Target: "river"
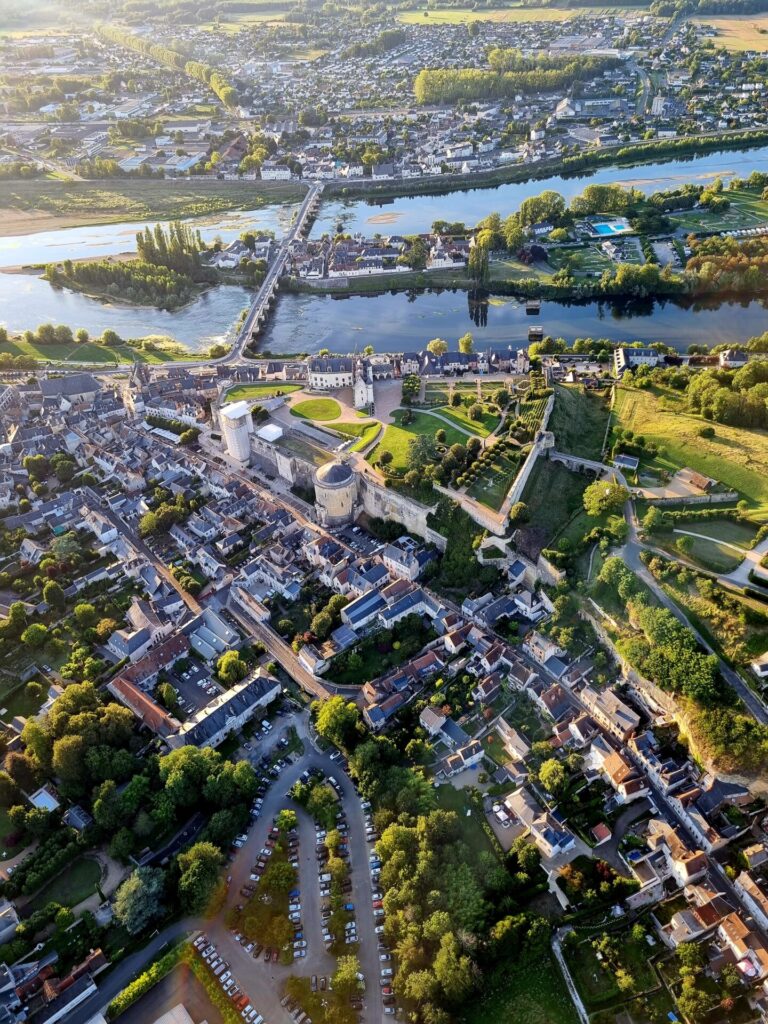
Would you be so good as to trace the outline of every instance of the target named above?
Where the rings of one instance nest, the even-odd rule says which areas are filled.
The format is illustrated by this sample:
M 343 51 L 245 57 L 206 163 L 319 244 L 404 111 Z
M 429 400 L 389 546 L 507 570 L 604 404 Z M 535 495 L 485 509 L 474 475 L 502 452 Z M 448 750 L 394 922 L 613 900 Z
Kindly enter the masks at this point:
M 633 303 L 590 302 L 582 305 L 542 302 L 540 315 L 527 316 L 524 304 L 511 299 L 493 298 L 487 303 L 472 303 L 466 291 L 439 291 L 387 293 L 382 295 L 337 297 L 324 295 L 286 293 L 280 297 L 276 311 L 261 337 L 260 349 L 276 355 L 301 352 L 315 353 L 324 347 L 337 352 L 360 351 L 369 344 L 379 351 L 421 351 L 432 337 L 442 336 L 455 350 L 457 339 L 468 330 L 474 334 L 476 346 L 527 345 L 527 331 L 532 324 L 541 325 L 546 334 L 572 341 L 580 337 L 606 338 L 614 342 L 664 342 L 684 352 L 692 342 L 715 344 L 746 339 L 768 330 L 768 309 L 757 300 L 742 304 L 726 302 L 714 308 L 684 307 L 671 302 L 638 301 Z
M 558 175 L 531 181 L 504 184 L 491 188 L 482 187 L 434 195 L 405 196 L 387 200 L 365 199 L 335 199 L 324 203 L 312 231 L 312 237 L 319 237 L 324 233 L 334 233 L 339 222 L 349 234 L 360 233 L 369 236 L 375 233 L 413 234 L 428 231 L 435 220 L 458 221 L 472 226 L 490 212 L 497 211 L 504 216 L 518 209 L 524 199 L 550 189 L 557 191 L 568 200 L 582 192 L 587 183 L 618 183 L 635 187 L 647 193 L 675 187 L 688 182 L 707 182 L 719 176 L 725 181 L 732 177 L 747 177 L 753 170 L 768 171 L 768 146 L 751 150 L 713 152 L 706 155 L 621 168 L 609 167 L 568 177 Z
M 409 233 L 428 230 L 435 219 L 458 220 L 473 224 L 492 209 L 507 214 L 528 197 L 551 187 L 568 198 L 580 192 L 588 182 L 617 182 L 651 191 L 690 181 L 746 176 L 753 170 L 768 170 L 768 146 L 743 152 L 728 151 L 628 168 L 606 168 L 577 177 L 554 176 L 539 180 L 425 196 L 402 197 L 383 201 L 333 199 L 323 204 L 312 234 L 334 229 L 340 218 L 348 231 Z M 419 349 L 436 334 L 453 341 L 472 326 L 465 293 L 410 295 L 401 294 L 339 300 L 320 295 L 282 295 L 261 341 L 261 349 L 276 352 L 316 351 L 325 346 L 342 352 L 372 344 L 378 349 Z M 126 339 L 163 333 L 197 351 L 226 336 L 250 297 L 246 289 L 224 286 L 212 289 L 189 305 L 173 312 L 107 303 L 53 287 L 33 275 L 0 273 L 0 323 L 15 333 L 47 322 L 85 328 L 96 336 L 109 327 Z M 618 340 L 663 340 L 682 349 L 692 342 L 738 341 L 768 329 L 768 314 L 758 302 L 739 307 L 724 305 L 714 310 L 689 310 L 669 304 L 629 311 L 598 304 L 569 307 L 546 303 L 539 319 L 547 333 L 568 338 L 592 335 Z M 153 221 L 65 229 L 0 238 L 0 267 L 112 255 L 133 249 L 136 233 Z M 253 211 L 238 211 L 187 220 L 207 241 L 219 236 L 227 243 L 245 230 L 270 229 L 282 235 L 295 208 L 275 203 Z M 531 322 L 515 302 L 491 302 L 476 329 L 479 343 L 520 344 Z

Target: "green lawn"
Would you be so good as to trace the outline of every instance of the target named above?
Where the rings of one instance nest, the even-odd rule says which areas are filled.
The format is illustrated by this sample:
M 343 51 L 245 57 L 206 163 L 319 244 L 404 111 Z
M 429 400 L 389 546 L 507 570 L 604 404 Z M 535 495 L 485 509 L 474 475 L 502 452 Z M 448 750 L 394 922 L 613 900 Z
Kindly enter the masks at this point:
M 454 811 L 457 815 L 462 838 L 475 857 L 487 852 L 495 856 L 495 851 L 482 827 L 483 813 L 470 803 L 465 790 L 456 789 L 449 783 L 441 785 L 435 790 L 439 809 L 446 811 Z M 467 815 L 468 808 L 472 812 Z
M 716 424 L 714 438 L 701 438 L 698 433 L 705 420 L 686 411 L 683 398 L 673 392 L 635 389 L 622 385 L 618 388 L 614 410 L 614 422 L 624 429 L 629 428 L 661 447 L 654 463 L 672 473 L 681 468 L 688 467 L 717 480 L 730 489 L 736 490 L 763 516 L 768 515 L 768 431 Z
M 266 400 L 281 395 L 288 395 L 302 389 L 302 385 L 270 381 L 236 385 L 229 390 L 226 397 L 228 401 L 251 400 Z
M 743 559 L 737 551 L 714 540 L 706 540 L 696 537 L 687 537 L 691 546 L 689 551 L 685 552 L 684 556 L 704 568 L 719 573 L 728 573 L 732 571 L 740 564 Z M 654 542 L 675 556 L 681 552 L 676 543 L 685 535 L 674 532 L 668 532 L 654 537 Z M 685 526 L 680 529 L 695 529 L 695 526 Z
M 300 402 L 290 408 L 291 414 L 301 418 L 324 422 L 338 419 L 341 415 L 342 410 L 340 405 L 335 399 L 327 398 L 316 398 Z
M 704 209 L 687 211 L 674 215 L 671 219 L 687 231 L 725 231 L 752 227 L 768 222 L 768 200 L 761 199 L 760 190 L 740 189 L 724 193 L 731 205 L 729 209 L 719 213 L 712 213 Z M 750 17 L 749 21 L 753 23 L 756 19 Z
M 396 411 L 393 416 L 395 423 L 386 427 L 382 439 L 368 457 L 368 461 L 375 461 L 383 451 L 389 451 L 393 454 L 392 471 L 405 471 L 408 467 L 408 449 L 410 440 L 418 434 L 433 436 L 437 430 L 444 429 L 446 433 L 446 444 L 465 443 L 467 438 L 465 434 L 425 413 L 418 412 L 413 414 L 413 421 L 406 426 L 402 426 L 403 411 Z
M 463 429 L 480 437 L 487 437 L 499 423 L 499 416 L 485 409 L 478 421 L 470 419 L 467 406 L 462 405 L 457 407 L 447 406 L 436 407 L 433 411 L 450 420 Z
M 563 464 L 539 457 L 526 484 L 521 500 L 529 507 L 529 525 L 543 531 L 546 545 L 568 522 L 571 517 L 582 505 L 582 495 L 589 482 L 589 477 L 570 471 Z
M 193 353 L 176 343 L 173 350 L 144 351 L 126 345 L 114 346 L 103 346 L 93 343 L 66 345 L 45 345 L 16 339 L 0 343 L 0 354 L 28 356 L 44 362 L 61 363 L 110 364 L 138 362 L 155 364 L 177 360 L 191 360 L 208 358 L 204 353 Z
M 339 434 L 349 437 L 357 437 L 358 441 L 348 449 L 354 452 L 365 450 L 373 441 L 379 433 L 381 425 L 378 421 L 366 420 L 368 421 L 357 423 L 352 423 L 344 422 L 333 425 L 332 429 Z
M 609 414 L 609 409 L 606 397 L 586 390 L 580 385 L 573 386 L 557 386 L 555 390 L 555 402 L 549 422 L 549 428 L 555 435 L 557 450 L 584 458 L 600 460 Z
M 471 497 L 498 512 L 517 474 L 520 462 L 518 458 L 502 452 L 496 454 L 494 445 L 494 458 L 483 470 L 476 481 L 472 483 L 467 492 Z
M 579 993 L 590 1011 L 616 1003 L 622 1003 L 625 999 L 618 987 L 613 970 L 605 964 L 597 960 L 591 942 L 587 938 L 574 947 L 567 947 L 566 958 Z M 620 934 L 619 939 L 621 950 L 622 963 L 635 980 L 637 993 L 656 987 L 659 983 L 654 971 L 647 962 L 651 949 L 645 942 L 639 943 L 632 941 L 628 934 Z
M 484 978 L 480 996 L 468 1004 L 462 1019 L 467 1024 L 578 1024 L 579 1018 L 572 1003 L 559 968 L 549 952 L 533 961 L 518 960 L 508 962 Z
M 40 909 L 52 900 L 68 907 L 75 906 L 96 891 L 96 886 L 101 876 L 100 865 L 93 859 L 81 857 L 73 861 L 71 865 L 63 872 L 52 879 L 41 888 L 29 905 L 30 911 Z
M 45 699 L 45 687 L 42 694 L 38 696 L 32 696 L 26 692 L 26 684 L 22 684 L 8 695 L 0 698 L 0 706 L 5 707 L 6 711 L 3 717 L 7 722 L 17 716 L 29 717 L 37 714 Z

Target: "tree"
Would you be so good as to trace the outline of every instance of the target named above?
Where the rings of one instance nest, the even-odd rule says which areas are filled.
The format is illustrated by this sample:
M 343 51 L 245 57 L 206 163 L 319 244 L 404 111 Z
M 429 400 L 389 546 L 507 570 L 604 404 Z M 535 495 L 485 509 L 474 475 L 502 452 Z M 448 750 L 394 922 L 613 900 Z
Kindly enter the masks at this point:
M 642 528 L 645 533 L 654 533 L 663 528 L 665 524 L 664 514 L 658 506 L 651 505 L 642 520 Z
M 53 749 L 52 764 L 53 772 L 68 786 L 76 792 L 80 792 L 87 775 L 86 755 L 88 744 L 84 736 L 74 734 L 64 736 L 54 742 Z
M 24 631 L 21 636 L 21 641 L 27 646 L 31 648 L 40 650 L 46 645 L 48 638 L 48 631 L 46 627 L 39 623 L 31 623 Z
M 76 605 L 73 613 L 78 626 L 82 629 L 95 625 L 98 617 L 98 613 L 93 604 L 83 602 Z
M 286 833 L 297 827 L 298 821 L 296 812 L 290 809 L 282 809 L 277 816 L 276 825 L 281 832 Z
M 45 585 L 42 593 L 43 599 L 50 607 L 60 610 L 64 608 L 66 602 L 64 592 L 60 584 L 53 580 L 49 580 Z
M 567 773 L 562 763 L 558 760 L 554 758 L 550 758 L 541 765 L 538 773 L 541 784 L 551 793 L 556 794 L 563 789 L 567 781 Z
M 529 511 L 528 507 L 524 502 L 518 501 L 511 507 L 509 514 L 509 520 L 511 524 L 527 523 L 529 516 Z
M 347 1000 L 362 989 L 362 984 L 358 976 L 360 972 L 360 965 L 357 956 L 339 956 L 336 969 L 333 975 L 333 987 L 334 993 L 338 993 L 341 998 Z
M 20 790 L 28 794 L 34 792 L 38 784 L 38 775 L 35 763 L 29 755 L 15 750 L 7 755 L 5 763 L 5 768 L 9 776 Z
M 676 951 L 676 956 L 681 966 L 688 968 L 693 971 L 700 971 L 706 964 L 707 961 L 705 949 L 698 943 L 692 942 L 683 942 L 678 945 Z
M 467 332 L 458 339 L 458 344 L 459 352 L 466 354 L 471 354 L 474 349 L 474 340 L 471 332 Z
M 684 977 L 682 985 L 682 989 L 677 998 L 678 1007 L 684 1017 L 696 1024 L 704 1020 L 711 1007 L 711 998 L 701 989 L 697 987 L 696 977 Z
M 483 415 L 483 406 L 479 403 L 473 403 L 468 410 L 468 416 L 470 420 L 477 422 L 481 420 Z
M 449 932 L 443 935 L 440 942 L 440 948 L 434 959 L 434 968 L 435 976 L 446 999 L 451 1003 L 457 1004 L 463 1001 L 471 990 L 474 984 L 473 963 L 467 955 L 461 955 L 458 941 L 455 935 Z
M 19 791 L 16 784 L 7 771 L 0 769 L 0 806 L 8 808 L 19 799 Z
M 220 866 L 223 860 L 221 851 L 211 843 L 203 841 L 195 844 L 188 850 L 178 855 L 177 862 L 180 873 L 178 883 L 178 893 L 183 910 L 187 913 L 195 914 L 204 912 L 211 900 L 217 887 Z
M 217 664 L 217 673 L 220 679 L 228 685 L 231 686 L 243 679 L 247 675 L 248 667 L 246 663 L 240 656 L 238 651 L 234 650 L 229 650 L 219 657 Z
M 312 619 L 310 625 L 311 632 L 321 641 L 326 639 L 330 633 L 333 626 L 333 621 L 331 616 L 328 612 L 323 610 L 317 613 Z
M 386 466 L 391 464 L 393 460 L 393 453 L 387 450 L 383 450 L 379 456 L 378 461 L 381 466 Z
M 335 696 L 319 705 L 316 718 L 316 728 L 321 737 L 346 751 L 350 751 L 357 743 L 360 737 L 360 718 L 358 709 L 354 702 L 349 702 L 340 696 Z
M 434 463 L 438 455 L 435 439 L 426 434 L 418 434 L 409 440 L 407 460 L 409 469 L 419 470 L 423 470 L 426 465 Z
M 597 517 L 608 514 L 614 514 L 620 511 L 629 498 L 629 493 L 626 488 L 615 481 L 595 481 L 586 488 L 583 495 L 583 504 L 588 516 Z
M 165 911 L 161 902 L 165 886 L 165 874 L 160 868 L 138 867 L 117 890 L 114 901 L 114 910 L 116 918 L 130 934 L 139 934 L 154 920 L 162 916 Z
M 443 339 L 438 337 L 431 340 L 427 343 L 426 348 L 431 354 L 437 357 L 442 357 L 447 352 L 449 347 L 447 342 Z
M 332 828 L 334 824 L 338 810 L 338 802 L 336 794 L 329 785 L 320 784 L 313 787 L 307 802 L 307 810 L 309 814 L 327 828 Z

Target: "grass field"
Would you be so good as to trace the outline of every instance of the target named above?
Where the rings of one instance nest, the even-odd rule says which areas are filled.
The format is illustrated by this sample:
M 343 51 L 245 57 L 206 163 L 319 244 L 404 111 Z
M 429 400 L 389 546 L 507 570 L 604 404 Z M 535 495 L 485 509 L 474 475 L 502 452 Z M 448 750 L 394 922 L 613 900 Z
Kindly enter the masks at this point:
M 336 432 L 347 437 L 357 437 L 358 441 L 348 449 L 353 452 L 365 450 L 373 441 L 379 432 L 381 424 L 377 421 L 369 421 L 357 423 L 344 422 L 333 425 L 332 429 Z
M 41 888 L 29 905 L 31 911 L 40 909 L 53 899 L 63 906 L 73 907 L 96 891 L 96 886 L 101 876 L 101 866 L 93 859 L 81 857 L 73 861 L 71 865 Z
M 287 395 L 303 389 L 301 384 L 290 384 L 279 382 L 265 381 L 253 383 L 237 385 L 229 390 L 226 397 L 228 401 L 251 400 L 266 400 L 279 395 Z
M 477 421 L 470 419 L 467 406 L 441 406 L 432 410 L 470 433 L 483 438 L 488 436 L 498 424 L 499 416 L 484 409 L 481 419 Z
M 459 827 L 464 841 L 472 853 L 476 857 L 483 853 L 490 853 L 495 856 L 495 851 L 482 827 L 482 813 L 470 805 L 465 790 L 455 789 L 451 784 L 443 784 L 436 789 L 437 802 L 440 810 L 453 811 L 457 814 Z M 468 809 L 471 813 L 467 814 Z
M 728 573 L 732 571 L 740 564 L 743 559 L 734 549 L 724 545 L 717 541 L 704 540 L 697 537 L 688 537 L 691 546 L 684 556 L 704 568 L 719 573 Z M 659 545 L 674 555 L 678 554 L 677 542 L 683 535 L 676 533 L 670 533 L 661 536 Z
M 5 709 L 3 716 L 4 720 L 8 721 L 17 716 L 30 717 L 36 715 L 45 700 L 45 693 L 38 696 L 30 695 L 26 689 L 26 685 L 22 684 L 1 700 L 2 705 Z
M 529 507 L 529 520 L 531 525 L 543 531 L 546 538 L 545 545 L 560 531 L 570 518 L 582 505 L 582 495 L 589 482 L 587 477 L 568 470 L 563 464 L 540 458 L 535 465 L 527 482 L 521 500 Z
M 613 971 L 598 960 L 588 938 L 579 943 L 576 947 L 567 949 L 567 961 L 578 990 L 588 1009 L 593 1010 L 615 1003 L 621 1003 L 626 999 L 616 983 Z M 621 962 L 633 977 L 638 992 L 651 989 L 658 985 L 658 980 L 652 968 L 648 963 L 650 948 L 645 942 L 635 942 L 625 933 L 619 936 L 621 946 Z
M 150 218 L 168 219 L 201 216 L 234 210 L 254 210 L 269 204 L 301 201 L 304 189 L 288 182 L 236 181 L 218 181 L 190 182 L 171 179 L 127 179 L 95 182 L 40 179 L 4 183 L 0 208 L 3 213 L 0 228 L 1 235 L 25 233 L 80 224 L 103 224 Z
M 444 429 L 446 433 L 446 442 L 449 446 L 455 443 L 465 443 L 466 435 L 454 428 L 448 426 L 425 413 L 415 413 L 413 422 L 404 427 L 401 424 L 403 412 L 399 411 L 394 414 L 394 424 L 387 425 L 382 439 L 368 457 L 369 461 L 375 461 L 383 451 L 390 451 L 394 457 L 390 467 L 395 471 L 407 470 L 409 441 L 418 433 L 433 436 L 437 429 Z
M 595 393 L 586 391 L 582 386 L 556 386 L 555 401 L 548 427 L 555 435 L 557 450 L 584 458 L 600 460 L 609 413 L 606 397 Z
M 5 353 L 16 356 L 20 355 L 32 357 L 43 362 L 60 363 L 111 364 L 138 362 L 154 364 L 183 360 L 206 359 L 206 354 L 186 351 L 181 345 L 174 351 L 157 350 L 148 352 L 124 345 L 116 346 L 103 346 L 93 343 L 66 345 L 42 345 L 16 339 L 0 343 L 0 354 Z
M 768 200 L 761 199 L 760 190 L 742 189 L 725 192 L 725 194 L 731 204 L 729 209 L 721 213 L 714 214 L 702 209 L 687 211 L 674 215 L 671 219 L 687 231 L 705 230 L 710 231 L 736 230 L 751 227 L 768 222 Z M 766 26 L 768 26 L 768 16 L 766 16 Z M 768 36 L 763 37 L 768 41 Z
M 461 24 L 476 20 L 512 23 L 533 22 L 549 22 L 562 21 L 581 16 L 593 17 L 613 13 L 621 13 L 629 8 L 605 6 L 607 7 L 540 8 L 530 7 L 511 7 L 499 9 L 468 9 L 460 8 L 436 9 L 404 12 L 398 15 L 398 19 L 404 24 Z
M 761 516 L 768 516 L 768 431 L 749 430 L 717 424 L 715 437 L 710 439 L 698 437 L 698 431 L 705 421 L 685 410 L 682 397 L 671 392 L 631 389 L 622 385 L 617 390 L 613 421 L 624 429 L 629 428 L 661 447 L 654 464 L 673 472 L 684 467 L 689 467 L 710 477 L 739 492 Z
M 322 422 L 335 420 L 339 418 L 342 412 L 341 407 L 336 400 L 328 398 L 318 398 L 300 402 L 290 408 L 291 414 L 300 418 L 309 419 Z
M 545 1024 L 578 1024 L 579 1018 L 569 996 L 558 965 L 548 952 L 534 961 L 509 962 L 484 978 L 481 996 L 469 1004 L 462 1018 L 465 1024 Z
M 768 50 L 768 14 L 719 17 L 712 18 L 708 17 L 694 18 L 695 23 L 714 27 L 717 33 L 716 44 L 730 50 L 736 51 L 753 50 L 764 52 Z
M 517 474 L 519 466 L 519 459 L 510 458 L 508 454 L 499 452 L 490 464 L 468 489 L 467 493 L 481 503 L 497 511 L 501 506 Z

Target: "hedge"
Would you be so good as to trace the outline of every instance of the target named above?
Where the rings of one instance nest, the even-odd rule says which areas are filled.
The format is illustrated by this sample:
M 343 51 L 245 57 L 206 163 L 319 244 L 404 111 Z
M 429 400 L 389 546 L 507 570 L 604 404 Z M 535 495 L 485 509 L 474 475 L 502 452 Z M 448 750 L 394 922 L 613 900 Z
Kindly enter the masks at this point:
M 181 961 L 188 944 L 185 940 L 173 948 L 153 963 L 137 977 L 110 1002 L 107 1008 L 106 1015 L 109 1020 L 113 1020 L 126 1010 L 174 969 Z

